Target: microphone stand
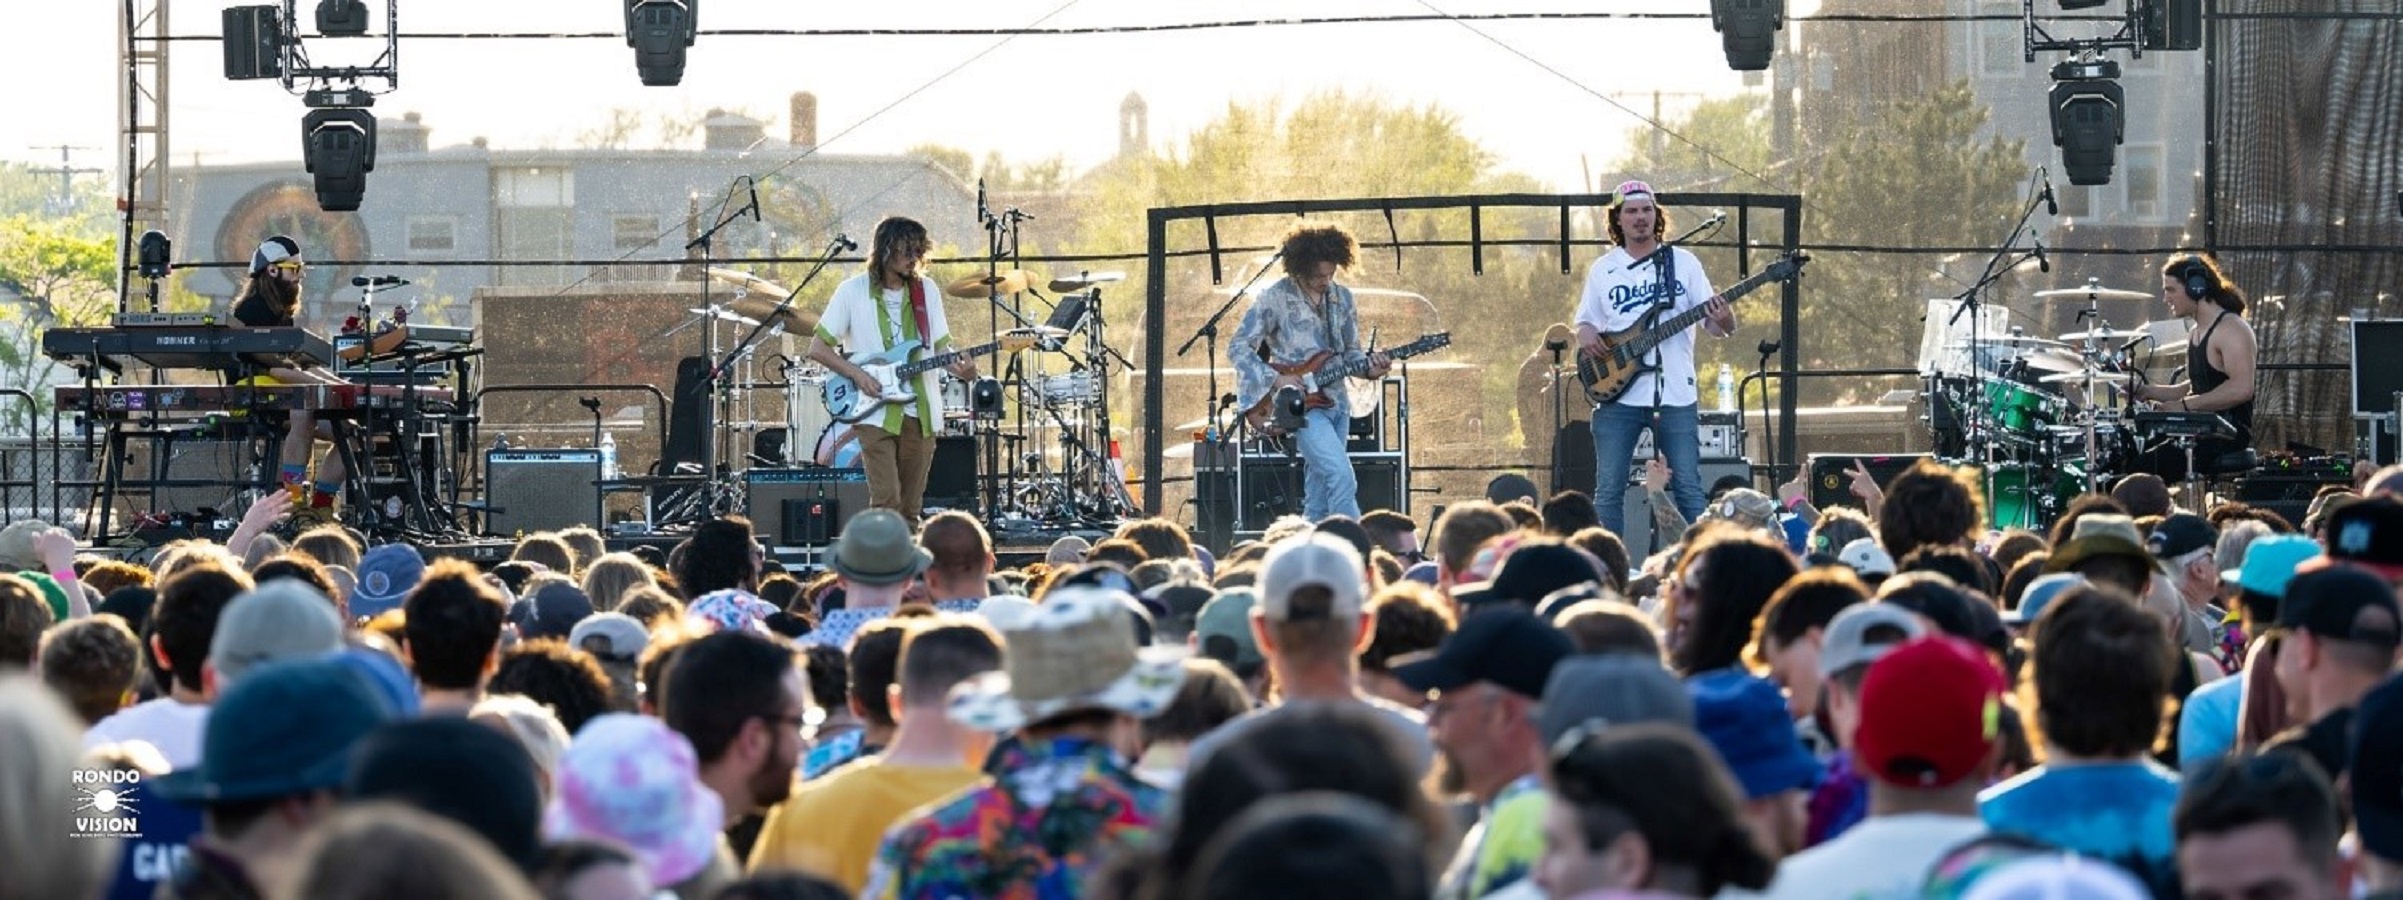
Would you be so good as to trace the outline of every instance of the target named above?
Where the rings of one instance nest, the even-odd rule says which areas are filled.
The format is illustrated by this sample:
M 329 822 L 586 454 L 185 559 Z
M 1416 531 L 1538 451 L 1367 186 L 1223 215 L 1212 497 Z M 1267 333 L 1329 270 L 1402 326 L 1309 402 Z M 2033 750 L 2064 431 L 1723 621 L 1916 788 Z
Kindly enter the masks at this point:
M 1560 483 L 1563 466 L 1560 436 L 1566 425 L 1563 368 L 1568 342 L 1555 342 L 1547 340 L 1544 347 L 1551 354 L 1551 365 L 1549 371 L 1552 400 L 1552 431 L 1550 435 L 1549 488 L 1556 493 L 1563 489 Z
M 1203 344 L 1207 363 L 1208 393 L 1204 408 L 1208 411 L 1210 424 L 1215 427 L 1220 413 L 1216 411 L 1220 394 L 1217 381 L 1216 350 L 1219 323 L 1251 289 L 1283 256 L 1282 247 L 1224 303 L 1177 349 L 1176 356 L 1183 357 L 1197 342 Z M 1243 470 L 1241 446 L 1243 439 L 1231 437 L 1236 427 L 1241 427 L 1248 438 L 1248 418 L 1241 413 L 1236 413 L 1229 428 L 1218 429 L 1222 441 L 1232 441 L 1237 449 L 1228 464 L 1234 474 L 1231 499 L 1232 521 L 1228 522 L 1230 545 L 1233 532 L 1240 531 L 1244 516 L 1242 505 Z M 1219 451 L 1215 445 L 1203 448 L 1215 457 Z
M 704 358 L 715 352 L 716 312 L 711 303 L 709 270 L 711 266 L 715 235 L 747 213 L 757 214 L 757 207 L 747 200 L 744 207 L 724 216 L 684 246 L 687 252 L 699 249 L 701 256 L 701 297 L 706 320 L 704 327 Z M 731 409 L 723 408 L 714 416 L 711 425 L 699 435 L 711 500 L 709 506 L 713 515 L 723 515 L 732 510 L 733 493 L 720 483 L 723 474 L 716 431 Z M 722 404 L 720 367 L 713 366 L 703 381 L 704 395 Z M 731 204 L 732 193 L 729 187 L 727 203 L 720 206 L 722 210 Z
M 1772 399 L 1769 388 L 1770 378 L 1768 372 L 1769 360 L 1782 348 L 1779 342 L 1763 340 L 1755 347 L 1760 355 L 1755 371 L 1747 380 L 1757 380 L 1761 386 L 1764 441 L 1763 441 L 1764 455 L 1774 458 L 1774 452 L 1768 449 L 1776 446 L 1774 430 L 1774 420 L 1771 414 Z M 1773 463 L 1770 467 L 1771 484 L 1783 484 L 1781 474 Z M 1741 419 L 1742 393 L 1739 389 L 1738 393 L 1739 423 Z M 1739 447 L 1743 442 L 1739 438 Z

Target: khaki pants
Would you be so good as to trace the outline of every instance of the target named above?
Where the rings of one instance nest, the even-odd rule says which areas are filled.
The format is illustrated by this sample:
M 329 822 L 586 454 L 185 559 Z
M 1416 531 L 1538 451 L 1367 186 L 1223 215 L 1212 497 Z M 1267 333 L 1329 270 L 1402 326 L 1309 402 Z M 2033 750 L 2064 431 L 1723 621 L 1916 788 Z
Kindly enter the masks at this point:
M 861 453 L 861 461 L 868 481 L 871 507 L 891 509 L 899 513 L 913 529 L 920 524 L 923 498 L 933 460 L 934 436 L 912 419 L 903 419 L 903 433 L 897 434 L 875 426 L 860 424 L 853 427 Z

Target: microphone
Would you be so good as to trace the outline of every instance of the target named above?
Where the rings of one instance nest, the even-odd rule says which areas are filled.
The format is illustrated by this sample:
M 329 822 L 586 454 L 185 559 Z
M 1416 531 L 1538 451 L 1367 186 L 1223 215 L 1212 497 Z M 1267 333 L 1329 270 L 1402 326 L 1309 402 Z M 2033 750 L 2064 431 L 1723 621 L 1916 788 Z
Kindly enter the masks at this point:
M 985 179 L 980 177 L 977 183 L 977 196 L 976 200 L 978 221 L 982 222 L 990 218 L 988 208 Z
M 757 195 L 756 180 L 751 176 L 745 174 L 744 178 L 749 192 L 749 204 L 755 223 L 763 222 L 762 214 Z
M 1572 338 L 1572 333 L 1566 325 L 1559 323 L 1554 323 L 1547 329 L 1544 339 L 1544 345 L 1547 350 L 1557 352 L 1567 349 Z
M 1727 213 L 1723 210 L 1715 210 L 1709 218 L 1704 224 L 1707 226 L 1713 227 L 1724 224 L 1728 217 Z
M 2118 352 L 2123 354 L 2132 352 L 2140 345 L 2150 342 L 2153 336 L 2149 333 L 2136 337 L 2120 347 Z
M 2044 245 L 2038 239 L 2035 243 L 2034 255 L 2039 263 L 2040 271 L 2048 274 L 2051 269 Z
M 834 244 L 844 252 L 851 252 L 858 250 L 858 245 L 844 234 L 837 234 L 834 239 Z
M 2050 181 L 2048 169 L 2040 167 L 2040 176 L 2042 180 L 2042 189 L 2041 198 L 2045 206 L 2048 215 L 2058 216 L 2058 206 L 2052 182 Z
M 1222 411 L 1232 406 L 1237 402 L 1238 398 L 1235 393 L 1230 392 L 1225 394 L 1219 399 L 1218 410 Z
M 1757 344 L 1756 351 L 1764 357 L 1773 355 L 1783 348 L 1781 342 L 1763 339 Z
M 409 284 L 412 282 L 398 276 L 353 276 L 350 281 L 351 285 L 356 287 L 377 286 L 396 286 Z

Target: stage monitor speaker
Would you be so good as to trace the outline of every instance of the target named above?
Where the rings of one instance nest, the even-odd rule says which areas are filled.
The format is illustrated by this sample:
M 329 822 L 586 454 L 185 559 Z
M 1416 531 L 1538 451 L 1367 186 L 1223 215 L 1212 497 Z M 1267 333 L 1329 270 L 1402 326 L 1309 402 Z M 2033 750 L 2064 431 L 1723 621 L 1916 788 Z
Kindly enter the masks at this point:
M 489 509 L 486 519 L 486 533 L 499 536 L 559 530 L 579 525 L 602 527 L 600 492 L 597 482 L 601 476 L 601 453 L 598 449 L 487 450 L 485 496 Z
M 744 474 L 747 517 L 751 519 L 756 536 L 767 546 L 807 547 L 828 545 L 850 519 L 869 507 L 868 488 L 864 468 L 754 469 Z
M 974 517 L 979 511 L 978 448 L 976 437 L 962 435 L 947 435 L 936 438 L 933 460 L 924 494 L 923 507 L 964 512 Z
M 1859 508 L 1862 502 L 1851 494 L 1851 472 L 1856 462 L 1863 464 L 1882 488 L 1897 475 L 1922 459 L 1932 458 L 1927 453 L 1896 453 L 1877 455 L 1836 454 L 1809 454 L 1807 464 L 1810 480 L 1810 503 L 1821 510 L 1838 505 Z
M 1652 526 L 1652 512 L 1647 493 L 1639 483 L 1630 485 L 1622 500 L 1623 529 L 1620 536 L 1632 559 L 1639 560 L 1676 542 L 1683 535 L 1665 535 L 1655 544 Z M 1705 459 L 1701 463 L 1701 482 L 1707 492 L 1710 485 L 1730 476 L 1747 479 L 1751 478 L 1751 466 L 1748 460 L 1741 458 Z

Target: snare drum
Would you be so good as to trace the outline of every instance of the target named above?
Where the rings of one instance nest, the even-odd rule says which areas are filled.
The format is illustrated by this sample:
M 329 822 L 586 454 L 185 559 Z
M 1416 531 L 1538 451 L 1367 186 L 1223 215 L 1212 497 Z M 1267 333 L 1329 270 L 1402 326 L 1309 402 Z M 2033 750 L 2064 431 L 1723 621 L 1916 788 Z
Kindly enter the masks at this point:
M 785 463 L 790 466 L 803 466 L 814 461 L 814 440 L 825 433 L 833 420 L 821 397 L 827 375 L 822 368 L 797 366 L 786 369 L 787 439 L 785 445 Z
M 812 461 L 821 466 L 838 467 L 857 467 L 861 465 L 861 453 L 857 436 L 849 423 L 834 423 L 820 434 L 814 445 Z
M 1100 397 L 1099 384 L 1090 372 L 1074 372 L 1065 374 L 1040 378 L 1036 383 L 1037 392 L 1046 405 L 1056 407 L 1098 404 Z

